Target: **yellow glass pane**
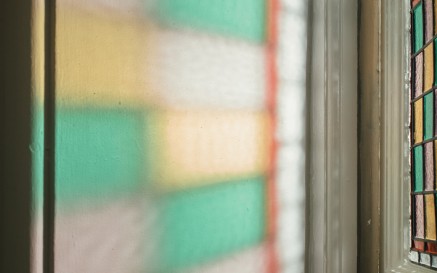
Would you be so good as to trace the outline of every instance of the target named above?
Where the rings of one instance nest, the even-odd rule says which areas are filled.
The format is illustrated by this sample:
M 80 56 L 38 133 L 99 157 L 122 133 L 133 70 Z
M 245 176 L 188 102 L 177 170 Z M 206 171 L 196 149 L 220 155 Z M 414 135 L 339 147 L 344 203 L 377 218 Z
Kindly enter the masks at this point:
M 422 98 L 415 102 L 414 103 L 414 143 L 419 143 L 423 141 L 423 100 Z
M 436 240 L 436 227 L 435 210 L 434 195 L 432 194 L 427 194 L 426 196 L 425 194 L 426 210 L 426 239 L 435 240 Z
M 425 61 L 424 82 L 424 91 L 427 91 L 431 89 L 433 85 L 434 79 L 434 60 L 433 51 L 434 47 L 432 43 L 426 47 L 424 51 L 425 57 Z

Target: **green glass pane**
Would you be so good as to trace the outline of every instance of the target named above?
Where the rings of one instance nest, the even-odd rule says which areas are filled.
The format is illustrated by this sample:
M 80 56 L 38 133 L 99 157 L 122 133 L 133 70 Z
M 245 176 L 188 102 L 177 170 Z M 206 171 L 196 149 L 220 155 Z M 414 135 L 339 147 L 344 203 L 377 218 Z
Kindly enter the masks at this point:
M 216 185 L 172 194 L 164 198 L 162 206 L 162 226 L 161 263 L 161 271 L 166 272 L 179 268 L 201 263 L 262 242 L 265 229 L 265 183 L 264 178 L 253 178 L 244 180 L 220 183 Z
M 265 40 L 266 10 L 266 0 L 207 0 L 159 0 L 157 3 L 157 14 L 160 19 L 172 25 L 182 26 L 186 26 L 241 38 L 256 42 L 262 42 Z
M 414 46 L 415 52 L 416 52 L 423 47 L 424 40 L 423 33 L 423 14 L 422 3 L 419 3 L 414 10 L 414 32 L 415 42 Z
M 433 137 L 433 122 L 434 124 L 433 115 L 434 97 L 432 92 L 430 93 L 424 97 L 424 135 L 425 139 L 428 139 Z
M 423 148 L 422 146 L 418 146 L 414 148 L 414 180 L 415 178 L 414 185 L 414 191 L 417 192 L 423 191 Z
M 127 109 L 93 108 L 63 108 L 57 110 L 56 133 L 56 197 L 58 201 L 79 201 L 85 198 L 92 200 L 102 200 L 106 197 L 112 197 L 136 191 L 142 182 L 146 182 L 150 164 L 147 160 L 147 152 L 146 147 L 147 137 L 146 114 L 140 111 Z

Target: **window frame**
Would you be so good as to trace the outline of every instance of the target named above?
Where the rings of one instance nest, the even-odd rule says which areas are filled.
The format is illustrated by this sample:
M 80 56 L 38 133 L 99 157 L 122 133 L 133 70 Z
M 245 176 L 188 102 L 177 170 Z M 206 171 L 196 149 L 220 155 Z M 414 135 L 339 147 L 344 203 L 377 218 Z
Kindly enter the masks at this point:
M 358 0 L 325 0 L 323 1 L 311 1 L 310 25 L 312 30 L 309 43 L 312 51 L 308 61 L 309 80 L 308 93 L 309 103 L 307 107 L 308 127 L 308 139 L 307 153 L 309 157 L 307 173 L 307 193 L 306 272 L 352 273 L 357 271 L 357 193 L 357 182 L 358 172 L 357 168 L 358 148 L 357 137 L 358 91 L 358 44 L 357 40 L 358 22 Z

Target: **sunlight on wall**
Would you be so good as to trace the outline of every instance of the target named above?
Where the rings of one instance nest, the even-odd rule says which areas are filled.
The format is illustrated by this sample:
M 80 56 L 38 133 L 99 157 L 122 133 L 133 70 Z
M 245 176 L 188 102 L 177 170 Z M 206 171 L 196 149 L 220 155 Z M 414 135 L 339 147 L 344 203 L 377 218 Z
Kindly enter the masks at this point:
M 215 0 L 211 1 L 189 0 L 142 1 L 138 0 L 58 0 L 56 35 L 56 177 L 55 268 L 59 272 L 303 272 L 305 169 L 304 143 L 305 67 L 305 6 L 281 1 L 277 7 L 262 0 Z M 35 141 L 42 144 L 42 98 L 35 109 Z M 42 158 L 35 167 L 41 170 Z

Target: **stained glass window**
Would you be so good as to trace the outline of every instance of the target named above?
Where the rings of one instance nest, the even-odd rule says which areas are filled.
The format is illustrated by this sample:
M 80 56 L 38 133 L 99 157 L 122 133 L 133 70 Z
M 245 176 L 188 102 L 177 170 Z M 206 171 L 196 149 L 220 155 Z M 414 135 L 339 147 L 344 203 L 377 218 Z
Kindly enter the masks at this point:
M 437 118 L 436 112 L 437 102 L 435 93 L 436 87 L 436 81 L 435 54 L 437 46 L 436 36 L 437 30 L 435 16 L 437 9 L 437 2 L 430 0 L 413 0 L 411 4 L 411 76 L 410 109 L 411 116 L 410 123 L 410 132 L 411 148 L 410 152 L 411 172 L 411 237 L 410 260 L 415 263 L 437 270 L 437 247 L 436 224 L 436 200 L 437 192 L 435 171 L 437 148 L 437 129 L 435 125 Z

